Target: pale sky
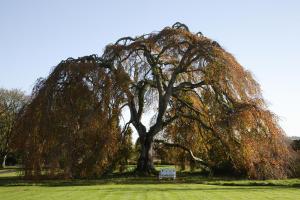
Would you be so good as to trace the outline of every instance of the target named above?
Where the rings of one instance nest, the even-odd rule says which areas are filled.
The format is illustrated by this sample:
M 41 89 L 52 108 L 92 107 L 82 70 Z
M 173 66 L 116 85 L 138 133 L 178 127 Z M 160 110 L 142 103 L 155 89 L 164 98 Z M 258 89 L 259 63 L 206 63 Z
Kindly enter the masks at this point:
M 9 88 L 19 88 L 29 94 L 37 78 L 47 76 L 52 68 L 62 60 L 71 57 L 78 57 L 91 54 L 101 55 L 106 44 L 113 43 L 119 38 L 125 36 L 134 36 L 160 30 L 166 26 L 172 26 L 177 20 L 189 26 L 190 30 L 196 32 L 200 31 L 206 36 L 218 41 L 227 51 L 231 52 L 244 67 L 252 72 L 263 89 L 263 93 L 269 104 L 270 109 L 280 117 L 280 123 L 288 136 L 296 135 L 300 136 L 300 41 L 300 1 L 294 0 L 270 0 L 232 1 L 212 0 L 208 1 L 194 0 L 164 0 L 140 1 L 129 0 L 123 1 L 109 0 L 105 1 L 77 0 L 18 0 L 0 0 L 0 87 Z

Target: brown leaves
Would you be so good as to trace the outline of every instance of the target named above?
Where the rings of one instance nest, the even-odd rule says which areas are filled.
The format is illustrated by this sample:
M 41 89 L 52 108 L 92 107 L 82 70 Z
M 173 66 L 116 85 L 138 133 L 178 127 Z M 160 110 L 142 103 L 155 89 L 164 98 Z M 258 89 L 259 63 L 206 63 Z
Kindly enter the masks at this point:
M 24 155 L 26 171 L 29 175 L 38 174 L 49 166 L 55 166 L 52 170 L 59 168 L 68 176 L 90 176 L 94 174 L 100 175 L 110 164 L 118 148 L 119 136 L 119 118 L 121 105 L 129 105 L 131 113 L 131 121 L 141 135 L 150 135 L 150 139 L 162 131 L 168 131 L 166 137 L 176 141 L 188 144 L 204 158 L 218 166 L 228 163 L 238 172 L 242 172 L 252 178 L 280 178 L 288 175 L 287 167 L 289 153 L 283 141 L 284 133 L 278 125 L 276 118 L 267 108 L 261 93 L 260 86 L 254 79 L 250 72 L 244 69 L 231 54 L 226 51 L 216 42 L 202 35 L 190 32 L 187 26 L 177 22 L 172 28 L 167 27 L 159 32 L 148 34 L 133 38 L 129 37 L 122 38 L 115 43 L 107 46 L 102 56 L 98 57 L 94 55 L 63 61 L 56 67 L 47 79 L 41 81 L 36 85 L 32 101 L 20 116 L 16 131 L 15 147 L 28 153 Z M 142 115 L 152 108 L 156 109 L 154 124 L 147 133 L 145 127 L 141 121 Z
M 119 149 L 120 139 L 119 120 L 120 110 L 120 106 L 124 99 L 122 94 L 122 87 L 119 82 L 123 81 L 122 76 L 117 70 L 116 73 L 108 71 L 95 65 L 96 61 L 79 59 L 62 63 L 57 67 L 43 84 L 36 92 L 35 96 L 32 101 L 24 110 L 21 114 L 15 129 L 14 140 L 14 148 L 22 152 L 27 152 L 23 156 L 26 177 L 38 177 L 42 174 L 46 176 L 54 177 L 61 176 L 70 178 L 77 177 L 84 177 L 99 176 L 103 173 L 113 160 L 116 153 Z

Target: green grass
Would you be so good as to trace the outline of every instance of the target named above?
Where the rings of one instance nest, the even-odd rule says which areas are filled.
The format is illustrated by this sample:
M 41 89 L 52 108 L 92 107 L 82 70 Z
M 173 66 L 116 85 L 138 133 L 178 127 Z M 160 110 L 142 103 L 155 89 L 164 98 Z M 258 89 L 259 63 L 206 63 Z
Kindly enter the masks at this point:
M 69 200 L 78 199 L 121 200 L 148 199 L 178 200 L 186 199 L 191 200 L 195 199 L 212 200 L 247 200 L 274 199 L 295 200 L 300 199 L 300 179 L 274 180 L 260 181 L 238 180 L 232 180 L 228 178 L 207 178 L 199 175 L 179 174 L 179 176 L 175 181 L 169 180 L 158 181 L 156 177 L 151 177 L 143 178 L 131 176 L 117 175 L 112 176 L 99 180 L 75 180 L 71 181 L 53 180 L 42 181 L 36 182 L 23 180 L 17 177 L 13 177 L 11 173 L 18 174 L 15 172 L 10 172 L 6 173 L 2 173 L 0 179 L 0 200 L 35 200 L 48 199 Z
M 11 177 L 16 177 L 20 174 L 16 169 L 12 169 L 8 168 L 6 169 L 4 169 L 0 170 L 0 178 Z
M 63 200 L 72 199 L 107 199 L 111 200 L 116 199 L 129 199 L 127 200 L 136 199 L 175 199 L 173 200 L 182 199 L 209 199 L 214 200 L 223 199 L 221 200 L 230 199 L 245 199 L 249 200 L 254 199 L 276 199 L 295 200 L 300 198 L 300 189 L 295 188 L 272 186 L 224 186 L 195 184 L 105 184 L 103 185 L 75 186 L 47 186 L 43 185 L 35 186 L 4 186 L 0 187 L 0 195 L 1 199 L 9 200 L 20 199 L 33 199 L 31 200 L 40 199 L 59 199 Z
M 175 165 L 159 165 L 154 168 L 159 171 L 160 170 L 164 168 L 171 168 L 175 169 Z M 124 172 L 125 172 L 129 173 L 134 171 L 136 167 L 136 165 L 127 165 Z M 116 168 L 115 172 L 119 172 L 118 168 L 117 170 Z

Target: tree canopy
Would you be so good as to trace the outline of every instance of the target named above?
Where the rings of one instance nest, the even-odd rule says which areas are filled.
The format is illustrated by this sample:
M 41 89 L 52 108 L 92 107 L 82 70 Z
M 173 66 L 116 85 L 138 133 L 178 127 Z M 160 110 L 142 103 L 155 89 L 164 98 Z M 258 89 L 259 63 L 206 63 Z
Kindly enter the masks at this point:
M 8 154 L 9 152 L 10 154 L 9 144 L 11 140 L 12 136 L 13 128 L 15 124 L 16 118 L 19 112 L 27 102 L 27 98 L 25 94 L 21 91 L 16 89 L 9 90 L 1 88 L 0 89 L 0 168 L 5 165 L 5 161 Z
M 106 47 L 102 56 L 90 56 L 62 61 L 45 80 L 39 81 L 34 90 L 31 102 L 20 115 L 17 126 L 15 148 L 26 150 L 25 163 L 28 174 L 39 173 L 43 168 L 60 169 L 71 177 L 75 176 L 85 176 L 91 173 L 101 174 L 115 162 L 128 126 L 132 124 L 139 136 L 140 152 L 136 171 L 143 174 L 151 174 L 154 170 L 152 156 L 153 143 L 180 148 L 188 152 L 190 157 L 203 166 L 212 170 L 221 163 L 228 162 L 233 170 L 253 178 L 279 178 L 288 176 L 289 151 L 284 142 L 284 132 L 279 126 L 275 115 L 269 111 L 261 93 L 260 87 L 251 74 L 240 65 L 231 54 L 226 51 L 215 41 L 203 36 L 201 32 L 192 33 L 185 24 L 176 23 L 171 27 L 167 27 L 160 31 L 136 37 L 124 37 Z M 120 117 L 125 106 L 129 109 L 130 119 L 124 126 L 120 126 Z M 154 111 L 150 126 L 143 123 L 142 119 L 150 110 Z

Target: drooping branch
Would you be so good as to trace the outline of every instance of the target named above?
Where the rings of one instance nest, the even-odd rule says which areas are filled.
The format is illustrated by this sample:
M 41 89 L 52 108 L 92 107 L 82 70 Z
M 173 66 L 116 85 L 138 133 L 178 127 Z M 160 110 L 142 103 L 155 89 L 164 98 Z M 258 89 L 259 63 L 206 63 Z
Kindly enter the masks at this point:
M 131 123 L 135 127 L 140 137 L 142 152 L 138 162 L 141 169 L 147 171 L 151 165 L 151 146 L 156 135 L 161 131 L 168 134 L 165 141 L 159 141 L 167 147 L 178 147 L 188 152 L 192 159 L 201 163 L 205 166 L 205 162 L 192 154 L 202 150 L 200 146 L 206 143 L 213 147 L 203 151 L 208 160 L 223 159 L 222 161 L 231 163 L 236 169 L 247 171 L 249 176 L 266 175 L 273 177 L 283 177 L 287 174 L 285 168 L 288 155 L 286 146 L 282 142 L 283 132 L 278 125 L 275 117 L 267 108 L 263 100 L 259 86 L 250 73 L 241 66 L 230 53 L 226 52 L 218 43 L 204 36 L 200 33 L 194 34 L 184 24 L 177 22 L 171 27 L 167 27 L 158 32 L 143 35 L 139 37 L 125 37 L 120 39 L 115 43 L 106 47 L 103 55 L 99 57 L 95 55 L 81 57 L 77 59 L 70 58 L 60 63 L 47 78 L 36 85 L 29 111 L 20 119 L 19 132 L 27 130 L 26 134 L 34 133 L 38 139 L 36 147 L 45 150 L 43 144 L 48 142 L 44 139 L 53 135 L 58 138 L 61 134 L 66 138 L 64 133 L 90 133 L 94 130 L 94 135 L 104 136 L 100 132 L 113 134 L 118 133 L 124 134 Z M 148 132 L 141 119 L 148 109 L 154 107 L 155 113 L 153 123 Z M 119 116 L 123 106 L 128 106 L 130 113 L 130 121 L 125 124 L 122 131 L 118 125 Z M 180 144 L 171 144 L 166 141 L 179 141 L 175 138 L 182 138 L 193 147 L 193 152 L 187 147 Z M 68 159 L 73 157 L 72 144 L 61 151 L 70 152 Z M 48 151 L 44 153 L 51 153 L 50 158 L 56 161 L 56 151 Z M 105 145 L 101 145 L 94 150 L 92 145 L 83 145 L 97 152 Z M 72 138 L 67 138 L 67 142 L 58 144 L 71 144 Z M 196 127 L 201 129 L 202 138 L 198 135 Z M 27 152 L 38 153 L 34 148 Z M 252 166 L 263 166 L 261 170 Z M 115 149 L 112 142 L 110 148 Z M 79 152 L 92 152 L 88 150 Z M 112 141 L 118 137 L 112 137 Z M 273 163 L 278 164 L 275 168 Z M 22 146 L 23 141 L 19 140 Z M 36 157 L 41 158 L 41 154 Z
M 182 149 L 182 150 L 186 151 L 193 160 L 199 163 L 207 169 L 210 169 L 210 165 L 202 159 L 197 157 L 193 154 L 192 150 L 180 144 L 176 143 L 170 143 L 166 141 L 157 139 L 155 139 L 154 142 L 160 144 L 162 144 L 167 147 L 178 148 Z
M 177 29 L 178 29 L 182 28 L 186 30 L 187 31 L 189 31 L 189 29 L 185 24 L 178 22 L 177 22 L 171 27 Z
M 177 91 L 189 89 L 190 90 L 201 87 L 201 86 L 205 85 L 205 81 L 201 81 L 199 82 L 194 84 L 190 82 L 183 82 L 181 83 L 177 86 L 172 89 L 176 92 Z
M 133 122 L 131 120 L 127 122 L 124 126 L 121 132 L 121 135 L 124 139 L 125 134 L 123 133 L 126 133 L 128 129 L 129 128 L 131 123 Z

